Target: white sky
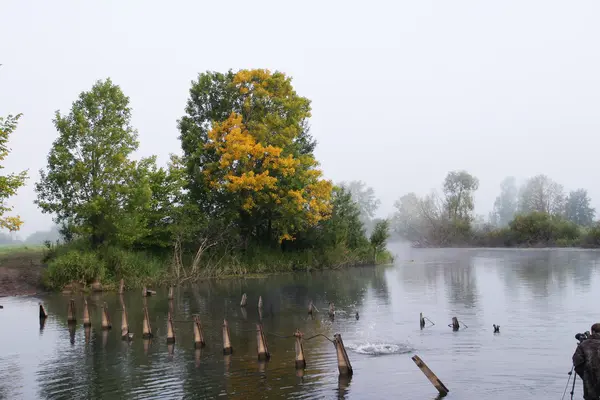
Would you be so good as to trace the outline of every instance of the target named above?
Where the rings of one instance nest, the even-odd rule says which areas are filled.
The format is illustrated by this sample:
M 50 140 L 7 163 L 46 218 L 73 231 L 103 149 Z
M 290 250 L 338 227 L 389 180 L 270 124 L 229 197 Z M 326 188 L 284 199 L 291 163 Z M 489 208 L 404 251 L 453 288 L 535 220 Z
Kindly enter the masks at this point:
M 600 3 L 596 1 L 364 1 L 306 1 L 298 2 L 266 1 L 54 1 L 0 0 L 0 87 L 0 115 L 23 112 L 24 116 L 10 143 L 13 152 L 6 161 L 6 172 L 29 169 L 31 178 L 13 202 L 25 222 L 21 236 L 50 227 L 51 219 L 37 210 L 33 188 L 56 134 L 52 122 L 54 110 L 66 113 L 81 91 L 90 89 L 96 80 L 111 77 L 131 99 L 133 122 L 140 134 L 140 155 L 158 154 L 160 163 L 166 163 L 169 153 L 180 151 L 176 120 L 182 116 L 191 82 L 201 71 L 249 68 L 267 68 L 291 74 L 297 92 L 313 101 L 312 133 L 318 141 L 316 153 L 328 178 L 338 181 L 363 180 L 373 187 L 382 201 L 380 216 L 392 212 L 394 200 L 410 190 L 422 194 L 440 185 L 448 170 L 466 169 L 480 179 L 480 189 L 476 196 L 476 212 L 488 214 L 503 178 L 510 174 L 522 179 L 543 172 L 569 189 L 588 188 L 594 206 L 600 209 L 600 170 L 597 166 L 600 96 L 600 58 L 598 50 Z

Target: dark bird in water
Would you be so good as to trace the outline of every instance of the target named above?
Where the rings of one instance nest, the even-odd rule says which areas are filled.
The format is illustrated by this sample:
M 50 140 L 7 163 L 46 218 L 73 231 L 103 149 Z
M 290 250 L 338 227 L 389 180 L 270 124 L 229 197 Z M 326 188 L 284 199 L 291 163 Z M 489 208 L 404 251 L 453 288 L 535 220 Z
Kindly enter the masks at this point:
M 494 332 L 495 333 L 499 333 L 500 331 L 500 326 L 498 325 L 493 324 Z
M 357 311 L 355 315 L 356 320 L 359 320 L 359 314 Z

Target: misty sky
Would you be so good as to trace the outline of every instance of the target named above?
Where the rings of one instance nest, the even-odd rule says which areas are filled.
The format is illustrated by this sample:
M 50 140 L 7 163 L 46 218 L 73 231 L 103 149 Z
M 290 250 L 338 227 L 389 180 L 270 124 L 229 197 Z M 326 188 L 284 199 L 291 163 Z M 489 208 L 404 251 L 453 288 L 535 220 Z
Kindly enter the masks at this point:
M 297 93 L 312 100 L 311 132 L 318 142 L 316 154 L 327 177 L 333 180 L 363 180 L 373 187 L 383 203 L 379 215 L 392 213 L 394 200 L 410 190 L 422 194 L 439 187 L 449 169 L 466 169 L 480 179 L 475 211 L 487 216 L 504 177 L 512 174 L 520 180 L 543 172 L 569 189 L 588 188 L 594 206 L 600 209 L 600 169 L 597 162 L 600 140 L 600 57 L 598 50 L 600 2 L 596 1 L 344 1 L 224 1 L 54 1 L 0 0 L 0 81 L 0 115 L 23 112 L 23 118 L 9 145 L 14 150 L 5 163 L 8 172 L 30 169 L 30 180 L 11 203 L 25 221 L 20 237 L 50 226 L 52 217 L 40 213 L 34 203 L 33 185 L 57 134 L 52 123 L 55 109 L 66 113 L 81 91 L 89 90 L 96 80 L 110 77 L 129 96 L 141 145 L 136 157 L 157 154 L 162 165 L 167 162 L 169 153 L 180 153 L 176 122 L 183 114 L 191 81 L 202 71 L 248 68 L 266 68 L 291 74 Z

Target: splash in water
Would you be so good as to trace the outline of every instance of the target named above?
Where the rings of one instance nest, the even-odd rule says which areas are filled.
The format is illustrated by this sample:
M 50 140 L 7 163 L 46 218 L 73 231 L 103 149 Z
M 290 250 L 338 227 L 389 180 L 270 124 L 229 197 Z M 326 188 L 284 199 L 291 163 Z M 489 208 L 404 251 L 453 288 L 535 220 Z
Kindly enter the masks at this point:
M 359 354 L 373 355 L 375 356 L 393 354 L 403 354 L 412 352 L 414 349 L 407 345 L 403 344 L 375 343 L 354 343 L 350 344 L 347 344 L 347 348 L 352 351 Z

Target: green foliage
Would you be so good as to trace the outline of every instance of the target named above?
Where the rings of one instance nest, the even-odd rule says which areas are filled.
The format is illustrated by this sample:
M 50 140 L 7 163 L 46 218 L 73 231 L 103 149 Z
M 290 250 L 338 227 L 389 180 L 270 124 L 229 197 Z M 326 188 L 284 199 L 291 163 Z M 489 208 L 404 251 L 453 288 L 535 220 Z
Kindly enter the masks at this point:
M 446 208 L 448 216 L 451 220 L 459 220 L 470 221 L 472 218 L 472 214 L 474 207 L 473 193 L 479 188 L 479 180 L 465 171 L 450 171 L 446 177 L 443 185 L 446 198 Z
M 386 243 L 389 236 L 389 222 L 387 219 L 376 221 L 374 229 L 369 239 L 375 253 L 376 254 L 385 250 Z
M 600 247 L 600 224 L 598 223 L 588 229 L 584 234 L 581 240 L 582 247 L 596 248 Z
M 315 247 L 319 245 L 330 248 L 335 248 L 341 245 L 351 249 L 356 249 L 368 244 L 363 225 L 360 219 L 360 209 L 357 203 L 353 200 L 350 192 L 343 187 L 335 187 L 332 196 L 332 213 L 330 218 L 322 222 L 318 229 L 319 232 L 317 242 L 310 244 Z
M 555 244 L 558 240 L 567 241 L 575 241 L 580 235 L 579 229 L 577 225 L 562 218 L 549 215 L 550 214 L 539 212 L 534 212 L 527 215 L 518 215 L 509 225 L 510 229 L 514 235 L 515 243 L 528 245 L 539 244 Z
M 584 226 L 588 226 L 592 225 L 595 213 L 595 209 L 590 206 L 590 199 L 586 189 L 579 189 L 575 191 L 571 191 L 566 201 L 565 214 L 566 219 L 578 225 Z
M 102 280 L 106 273 L 106 264 L 100 259 L 96 253 L 89 251 L 83 251 L 75 249 L 63 253 L 51 260 L 45 273 L 44 280 L 46 286 L 52 289 L 61 289 L 67 284 L 74 281 L 87 285 L 97 279 Z
M 61 115 L 57 110 L 54 124 L 60 135 L 54 142 L 48 157 L 47 171 L 40 171 L 41 178 L 35 187 L 38 194 L 37 203 L 44 213 L 54 213 L 56 222 L 69 226 L 75 236 L 90 238 L 94 247 L 114 239 L 128 246 L 145 234 L 143 217 L 138 211 L 147 208 L 151 193 L 145 172 L 154 160 L 142 160 L 139 164 L 129 159 L 130 154 L 138 148 L 137 134 L 130 124 L 131 114 L 128 97 L 124 95 L 120 88 L 107 79 L 96 83 L 89 92 L 82 92 L 68 115 Z
M 4 228 L 10 231 L 18 231 L 23 223 L 19 216 L 14 217 L 3 215 L 6 213 L 12 211 L 12 207 L 6 206 L 6 201 L 11 197 L 15 195 L 18 189 L 24 185 L 27 178 L 27 170 L 16 174 L 0 175 L 0 228 Z M 10 153 L 10 149 L 8 147 L 8 143 L 10 136 L 16 128 L 21 114 L 15 116 L 9 115 L 5 118 L 0 116 L 0 162 L 3 162 Z M 0 169 L 5 168 L 0 163 Z
M 236 226 L 246 243 L 252 240 L 267 244 L 284 240 L 292 240 L 298 232 L 311 227 L 327 216 L 329 210 L 328 203 L 331 192 L 331 185 L 320 179 L 313 153 L 315 143 L 308 131 L 308 119 L 310 115 L 310 101 L 296 93 L 289 78 L 282 73 L 256 69 L 223 74 L 211 72 L 200 74 L 197 81 L 193 81 L 185 116 L 179 121 L 184 163 L 186 169 L 190 199 L 205 213 Z
M 360 219 L 368 233 L 372 231 L 374 223 L 373 218 L 375 217 L 375 213 L 381 204 L 380 200 L 376 198 L 373 188 L 367 186 L 365 182 L 361 181 L 352 181 L 347 183 L 345 182 L 340 183 L 338 186 L 343 187 L 350 192 L 353 201 L 357 203 L 360 211 Z
M 367 239 L 361 215 L 371 218 L 378 204 L 370 188 L 359 190 L 359 203 L 353 201 L 351 193 L 324 180 L 313 153 L 315 142 L 309 134 L 310 101 L 296 93 L 288 76 L 263 70 L 242 70 L 235 73 L 204 73 L 192 85 L 185 115 L 178 123 L 183 154 L 181 158 L 172 156 L 167 168 L 157 167 L 156 156 L 133 161 L 132 154 L 138 147 L 137 134 L 131 125 L 129 99 L 109 80 L 96 82 L 90 91 L 81 93 L 66 116 L 57 112 L 54 123 L 59 135 L 48 154 L 48 164 L 36 186 L 37 203 L 43 212 L 53 214 L 64 239 L 62 244 L 49 243 L 45 258 L 49 266 L 45 279 L 48 286 L 57 289 L 73 281 L 86 285 L 95 279 L 101 279 L 104 286 L 115 286 L 121 278 L 130 287 L 167 281 L 191 282 L 202 277 L 343 267 L 390 261 L 390 255 L 385 249 L 388 228 L 385 220 L 377 225 L 371 241 Z

